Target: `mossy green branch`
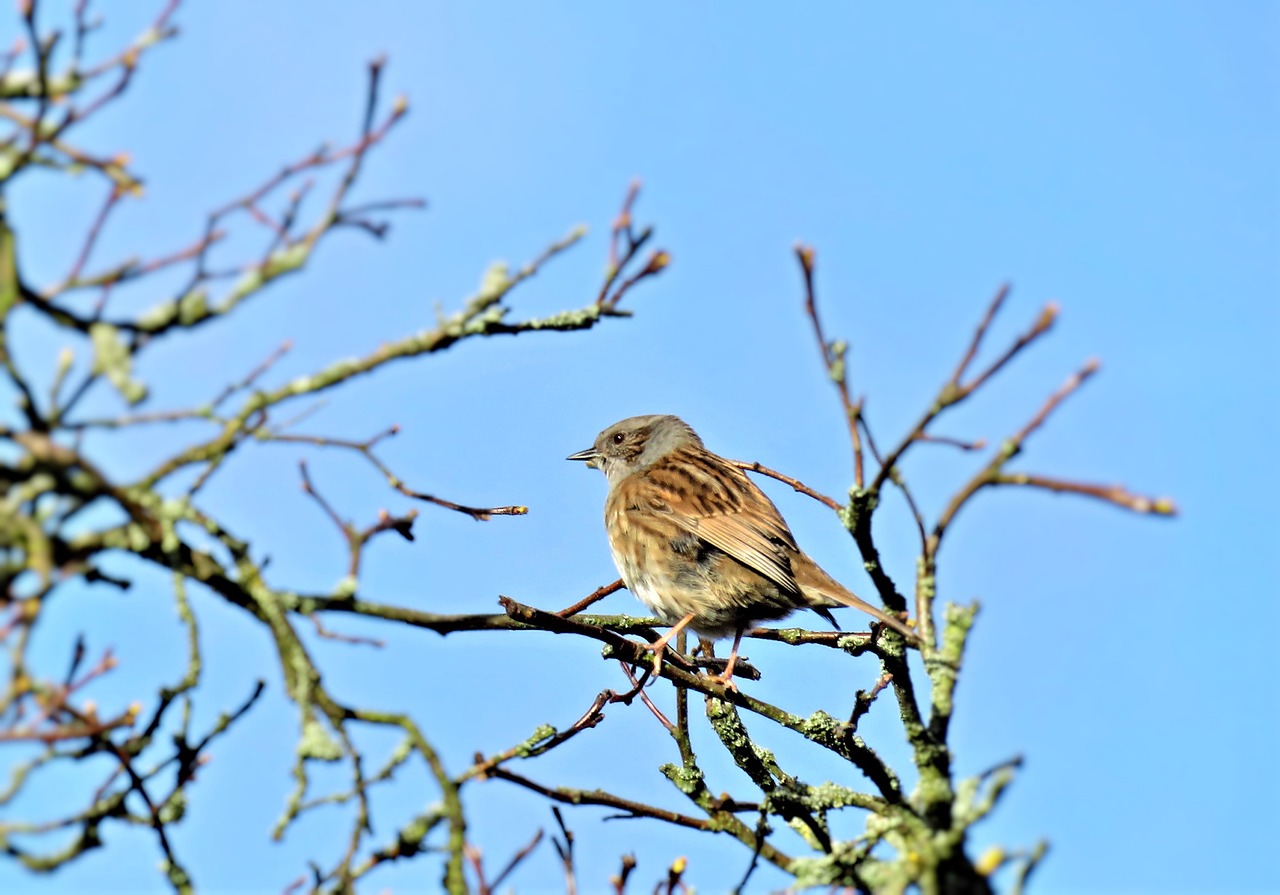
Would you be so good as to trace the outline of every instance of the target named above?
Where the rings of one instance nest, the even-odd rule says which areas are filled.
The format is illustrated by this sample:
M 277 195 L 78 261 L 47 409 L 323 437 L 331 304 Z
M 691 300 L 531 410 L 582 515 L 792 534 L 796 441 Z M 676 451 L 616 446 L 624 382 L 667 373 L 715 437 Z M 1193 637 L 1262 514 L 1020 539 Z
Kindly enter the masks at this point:
M 937 652 L 926 660 L 926 668 L 932 683 L 932 705 L 929 726 L 934 738 L 945 742 L 954 708 L 954 694 L 968 636 L 980 607 L 976 601 L 966 607 L 947 602 L 944 611 L 944 624 L 941 643 Z

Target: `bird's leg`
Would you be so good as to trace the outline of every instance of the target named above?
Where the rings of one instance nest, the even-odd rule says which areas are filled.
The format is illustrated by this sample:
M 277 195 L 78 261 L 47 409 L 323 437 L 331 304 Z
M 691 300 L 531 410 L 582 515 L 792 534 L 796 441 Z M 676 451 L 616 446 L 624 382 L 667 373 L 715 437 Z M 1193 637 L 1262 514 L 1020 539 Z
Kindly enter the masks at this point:
M 746 625 L 739 625 L 736 630 L 732 648 L 725 668 L 722 673 L 711 678 L 732 692 L 737 692 L 737 686 L 733 679 L 733 671 L 737 660 L 740 643 L 746 629 Z
M 646 648 L 654 653 L 654 662 L 653 673 L 655 678 L 660 674 L 663 661 L 663 656 L 669 642 L 691 623 L 697 615 L 690 613 L 673 625 L 666 634 L 647 646 Z

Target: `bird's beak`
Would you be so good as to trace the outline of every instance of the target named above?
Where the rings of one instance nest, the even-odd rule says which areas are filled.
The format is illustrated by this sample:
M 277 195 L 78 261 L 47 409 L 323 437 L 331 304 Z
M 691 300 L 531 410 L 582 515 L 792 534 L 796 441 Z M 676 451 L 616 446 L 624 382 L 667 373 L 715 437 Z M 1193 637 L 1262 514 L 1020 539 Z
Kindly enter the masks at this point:
M 593 468 L 598 468 L 598 462 L 600 457 L 594 447 L 574 453 L 568 456 L 565 460 L 576 461 L 585 461 L 587 466 Z

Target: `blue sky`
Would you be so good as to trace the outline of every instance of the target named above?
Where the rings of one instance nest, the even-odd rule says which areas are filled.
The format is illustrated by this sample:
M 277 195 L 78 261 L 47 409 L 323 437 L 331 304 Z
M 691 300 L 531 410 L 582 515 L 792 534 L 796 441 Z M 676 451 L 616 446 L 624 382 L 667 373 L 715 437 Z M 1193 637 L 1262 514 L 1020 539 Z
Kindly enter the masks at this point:
M 720 453 L 763 462 L 838 496 L 851 484 L 845 430 L 807 329 L 792 244 L 814 244 L 827 330 L 852 342 L 851 375 L 882 444 L 901 436 L 952 369 L 992 293 L 1006 279 L 1015 289 L 987 350 L 1011 340 L 1050 299 L 1063 309 L 1055 331 L 938 431 L 993 442 L 1017 429 L 1074 368 L 1096 355 L 1103 369 L 1031 442 L 1016 468 L 1174 496 L 1183 514 L 1174 522 L 1132 516 L 1101 504 L 1020 491 L 988 494 L 963 513 L 941 556 L 942 598 L 982 601 L 951 739 L 959 772 L 973 773 L 1020 753 L 1026 767 L 972 845 L 1052 843 L 1033 892 L 1274 891 L 1280 696 L 1270 664 L 1277 624 L 1274 521 L 1280 209 L 1280 9 L 1264 3 L 935 4 L 922 13 L 869 2 L 741 9 L 709 4 L 474 4 L 221 1 L 180 10 L 181 39 L 150 55 L 129 95 L 81 137 L 103 153 L 128 150 L 148 183 L 146 197 L 123 208 L 96 259 L 172 250 L 197 237 L 206 213 L 327 139 L 347 140 L 359 124 L 367 59 L 387 53 L 386 95 L 407 94 L 412 113 L 369 163 L 358 197 L 425 196 L 430 209 L 397 217 L 385 245 L 349 232 L 326 244 L 309 270 L 254 300 L 237 319 L 157 347 L 140 369 L 158 410 L 203 401 L 290 337 L 297 345 L 271 381 L 278 382 L 425 326 L 469 295 L 490 261 L 524 262 L 580 222 L 590 237 L 516 293 L 516 313 L 535 316 L 587 303 L 598 285 L 609 223 L 631 178 L 645 181 L 637 212 L 674 263 L 627 300 L 636 316 L 587 333 L 486 341 L 388 369 L 333 396 L 307 430 L 357 438 L 400 423 L 383 456 L 412 486 L 468 503 L 527 503 L 530 516 L 483 523 L 424 506 L 415 544 L 380 542 L 369 553 L 362 591 L 371 598 L 439 611 L 491 611 L 499 594 L 556 609 L 615 577 L 600 522 L 604 479 L 562 459 L 614 420 L 640 412 L 679 413 Z M 600 690 L 623 682 L 592 645 L 552 637 L 434 636 L 348 624 L 390 640 L 384 651 L 325 642 L 315 646 L 334 691 L 368 705 L 411 708 L 454 768 L 523 739 L 540 723 L 569 724 Z M 278 892 L 342 835 L 334 814 L 304 820 L 281 845 L 266 837 L 287 796 L 295 729 L 264 637 L 238 613 L 195 593 L 210 669 L 199 700 L 206 723 L 268 674 L 265 702 L 215 749 L 175 841 L 208 892 Z M 346 562 L 336 533 L 299 492 L 293 447 L 249 447 L 208 490 L 208 508 L 272 554 L 274 582 L 319 590 L 340 579 Z M 69 588 L 37 646 L 54 662 L 83 627 L 93 649 L 113 646 L 123 666 L 93 696 L 109 707 L 179 676 L 183 649 L 164 576 L 150 575 L 129 593 Z M 681 801 L 656 770 L 675 750 L 638 703 L 524 772 L 541 779 Z M 689 879 L 712 892 L 746 865 L 737 847 L 641 823 L 598 823 L 602 811 L 570 811 L 585 888 L 602 886 L 623 851 L 637 851 L 643 890 L 677 854 L 690 857 Z M 92 185 L 29 177 L 9 198 L 28 281 L 53 281 L 102 198 Z M 0 864 L 0 887 L 35 892 L 164 891 L 148 836 L 109 828 L 108 847 L 51 878 L 26 879 Z M 753 644 L 761 696 L 841 712 L 876 667 Z M 541 801 L 494 781 L 466 792 L 476 841 L 497 866 L 551 816 Z M 770 486 L 803 547 L 854 590 L 870 589 L 843 528 L 819 504 Z M 326 496 L 357 520 L 408 506 L 350 456 L 308 454 Z M 931 516 L 982 461 L 938 447 L 919 451 L 904 468 Z M 103 465 L 127 476 L 195 433 L 169 430 L 96 442 Z M 913 528 L 891 500 L 876 532 L 903 587 L 913 570 Z M 413 775 L 379 796 L 384 835 L 435 795 Z M 370 890 L 431 891 L 438 867 L 427 859 L 373 878 Z M 865 723 L 867 740 L 906 768 L 893 710 L 879 703 Z M 152 12 L 142 3 L 110 8 L 100 51 L 132 35 Z M 760 736 L 810 780 L 843 773 L 768 730 Z M 560 869 L 546 844 L 514 881 L 521 891 L 556 890 Z M 59 342 L 33 331 L 19 353 L 44 370 Z M 26 803 L 75 797 L 60 780 Z M 120 297 L 120 312 L 156 299 L 144 290 Z M 716 763 L 715 791 L 745 783 Z M 640 609 L 624 592 L 604 605 L 614 612 Z

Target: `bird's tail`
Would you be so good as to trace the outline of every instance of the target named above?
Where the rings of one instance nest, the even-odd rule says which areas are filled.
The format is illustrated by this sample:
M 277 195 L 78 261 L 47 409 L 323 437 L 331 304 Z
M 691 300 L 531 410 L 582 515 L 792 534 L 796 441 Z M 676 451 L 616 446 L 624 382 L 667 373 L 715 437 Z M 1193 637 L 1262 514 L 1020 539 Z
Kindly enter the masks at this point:
M 921 643 L 919 634 L 902 620 L 869 603 L 842 586 L 814 564 L 807 578 L 812 579 L 799 581 L 804 596 L 809 606 L 815 609 L 824 609 L 841 606 L 856 608 L 897 631 L 913 643 Z

